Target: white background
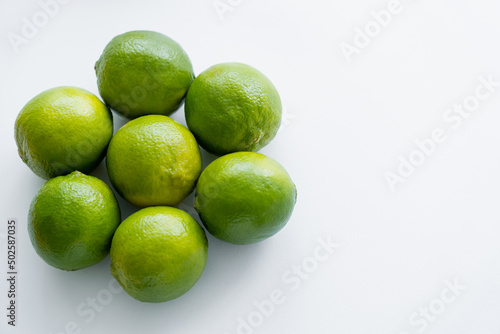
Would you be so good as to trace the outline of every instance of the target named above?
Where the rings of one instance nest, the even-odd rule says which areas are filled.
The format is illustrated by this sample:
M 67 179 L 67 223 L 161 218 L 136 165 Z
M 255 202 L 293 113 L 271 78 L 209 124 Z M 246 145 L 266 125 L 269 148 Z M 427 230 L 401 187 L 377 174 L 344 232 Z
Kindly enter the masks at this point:
M 443 119 L 448 109 L 473 95 L 481 77 L 500 81 L 500 3 L 496 0 L 401 0 L 400 12 L 364 47 L 348 61 L 339 47 L 343 42 L 353 44 L 357 27 L 377 29 L 371 12 L 387 8 L 390 0 L 325 0 L 309 1 L 221 0 L 233 9 L 218 14 L 213 1 L 70 1 L 15 50 L 8 37 L 22 34 L 22 27 L 42 10 L 37 1 L 0 0 L 1 213 L 0 240 L 0 333 L 243 333 L 394 334 L 407 333 L 500 334 L 500 86 L 457 127 Z M 298 187 L 298 202 L 287 226 L 272 239 L 250 246 L 233 246 L 209 237 L 209 256 L 206 271 L 193 289 L 179 299 L 161 304 L 140 303 L 124 293 L 110 293 L 109 257 L 96 266 L 76 272 L 64 272 L 46 265 L 34 252 L 26 231 L 27 212 L 32 198 L 44 181 L 33 174 L 19 159 L 13 137 L 14 118 L 27 101 L 45 89 L 63 85 L 78 86 L 98 94 L 93 66 L 105 46 L 116 34 L 141 29 L 160 31 L 179 42 L 191 58 L 196 74 L 216 63 L 234 61 L 247 63 L 262 71 L 272 80 L 280 92 L 286 112 L 282 128 L 275 140 L 261 151 L 284 164 Z M 19 272 L 18 327 L 12 328 L 6 324 L 6 219 L 18 219 Z M 417 157 L 415 141 L 427 139 L 437 127 L 444 130 L 447 140 L 437 145 L 424 162 L 392 190 L 383 174 L 397 171 L 401 158 Z M 254 303 L 266 300 L 275 289 L 283 293 L 282 302 L 261 320 Z M 341 244 L 327 259 L 315 266 L 314 251 L 319 246 L 318 237 Z M 95 318 L 77 311 L 89 312 L 88 300 L 99 297 Z M 304 266 L 311 272 L 301 277 L 289 271 L 294 265 Z M 136 209 L 120 200 L 124 218 Z M 192 195 L 181 206 L 192 214 Z M 103 164 L 92 174 L 107 179 Z M 184 124 L 183 108 L 171 116 Z M 446 285 L 458 283 L 462 289 L 453 294 Z M 239 317 L 256 325 L 243 329 Z M 116 130 L 126 121 L 115 115 Z M 428 319 L 419 314 L 430 307 Z M 204 153 L 205 164 L 214 158 Z

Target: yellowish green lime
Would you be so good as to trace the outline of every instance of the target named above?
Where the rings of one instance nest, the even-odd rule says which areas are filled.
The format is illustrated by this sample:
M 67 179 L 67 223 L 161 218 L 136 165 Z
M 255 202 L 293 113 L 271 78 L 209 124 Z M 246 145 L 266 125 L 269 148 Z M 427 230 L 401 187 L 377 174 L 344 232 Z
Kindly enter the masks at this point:
M 189 57 L 179 44 L 161 33 L 150 31 L 132 31 L 117 36 L 111 40 L 96 63 L 95 68 L 100 95 L 109 106 L 119 113 L 129 118 L 134 118 L 145 115 L 152 114 L 169 115 L 179 108 L 182 103 L 189 86 L 194 78 L 194 73 Z
M 286 170 L 276 161 L 262 154 L 253 152 L 237 152 L 220 157 L 211 163 L 202 173 L 196 186 L 195 208 L 208 231 L 217 238 L 235 244 L 249 244 L 258 242 L 268 238 L 275 234 L 285 226 L 291 215 L 296 202 L 297 192 L 295 186 Z
M 68 175 L 55 177 L 44 184 L 34 198 L 31 204 L 28 217 L 28 230 L 32 245 L 37 253 L 45 262 L 54 267 L 65 270 L 77 270 L 91 266 L 101 261 L 109 252 L 113 235 L 120 223 L 120 210 L 114 194 L 106 184 L 97 178 L 75 171 Z
M 15 124 L 15 139 L 20 157 L 35 174 L 46 179 L 66 174 L 76 170 L 86 173 L 92 171 L 100 162 L 104 156 L 113 132 L 113 122 L 111 112 L 96 96 L 85 90 L 73 87 L 58 87 L 43 92 L 35 97 L 24 106 L 17 118 Z
M 184 294 L 193 287 L 200 277 L 205 267 L 207 257 L 208 243 L 204 230 L 189 214 L 176 208 L 159 206 L 142 209 L 125 219 L 117 230 L 112 242 L 111 251 L 111 273 L 130 296 L 142 302 L 163 302 L 174 299 Z
M 187 128 L 167 116 L 157 115 L 150 115 L 140 117 L 129 122 L 116 132 L 109 145 L 106 161 L 108 173 L 111 181 L 116 190 L 129 202 L 140 207 L 164 205 L 174 206 L 181 202 L 194 188 L 202 168 L 201 154 L 195 138 Z
M 211 67 L 202 73 L 195 79 L 190 87 L 186 97 L 185 114 L 188 127 L 193 133 L 203 148 L 212 153 L 220 155 L 238 151 L 257 151 L 269 143 L 275 136 L 280 126 L 282 109 L 280 97 L 272 82 L 259 71 L 248 65 L 237 63 L 223 63 Z

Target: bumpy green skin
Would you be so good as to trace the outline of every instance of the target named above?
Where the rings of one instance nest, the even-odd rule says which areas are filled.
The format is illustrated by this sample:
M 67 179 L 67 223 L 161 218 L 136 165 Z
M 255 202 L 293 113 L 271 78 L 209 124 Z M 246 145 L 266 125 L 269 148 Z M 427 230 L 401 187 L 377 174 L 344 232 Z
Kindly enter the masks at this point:
M 221 155 L 238 151 L 258 151 L 270 142 L 275 136 L 280 127 L 282 108 L 280 97 L 272 82 L 260 72 L 252 67 L 241 63 L 222 63 L 214 66 L 201 73 L 193 82 L 189 89 L 185 103 L 185 114 L 188 127 L 194 134 L 202 147 L 208 151 L 217 155 Z
M 100 58 L 96 63 L 95 68 L 100 95 L 111 108 L 128 118 L 134 118 L 149 114 L 158 114 L 169 115 L 178 109 L 194 77 L 192 65 L 188 56 L 179 44 L 165 35 L 150 31 L 132 31 L 117 36 L 106 46 Z
M 28 231 L 32 245 L 40 257 L 48 264 L 59 269 L 71 271 L 89 267 L 101 261 L 109 252 L 113 235 L 121 220 L 119 206 L 111 189 L 103 181 L 76 171 L 68 175 L 56 177 L 46 182 L 35 196 L 31 204 L 28 217 Z
M 193 287 L 200 277 L 205 267 L 207 257 L 208 243 L 204 230 L 190 215 L 183 211 L 172 207 L 149 207 L 141 210 L 126 218 L 117 230 L 112 242 L 111 251 L 111 272 L 126 292 L 135 299 L 144 302 L 158 303 L 174 299 L 184 294 Z
M 201 172 L 202 166 L 201 153 L 195 138 L 187 128 L 167 116 L 155 115 L 148 115 L 133 120 L 129 122 L 116 132 L 109 145 L 106 162 L 109 177 L 115 189 L 129 202 L 139 207 L 166 205 L 173 206 L 178 204 L 193 191 L 196 182 Z
M 276 161 L 262 154 L 250 152 L 237 152 L 220 157 L 210 164 L 202 173 L 196 186 L 195 208 L 208 231 L 217 238 L 233 244 L 249 244 L 259 242 L 272 236 L 284 227 L 291 215 L 296 202 L 297 192 L 294 184 L 285 169 Z
M 111 112 L 96 96 L 85 90 L 73 87 L 58 87 L 42 92 L 27 103 L 18 115 L 15 124 L 15 138 L 19 155 L 25 164 L 37 175 L 45 179 L 49 179 L 56 176 L 67 174 L 75 170 L 87 173 L 93 170 L 101 161 L 105 155 L 107 146 L 113 134 L 113 121 Z

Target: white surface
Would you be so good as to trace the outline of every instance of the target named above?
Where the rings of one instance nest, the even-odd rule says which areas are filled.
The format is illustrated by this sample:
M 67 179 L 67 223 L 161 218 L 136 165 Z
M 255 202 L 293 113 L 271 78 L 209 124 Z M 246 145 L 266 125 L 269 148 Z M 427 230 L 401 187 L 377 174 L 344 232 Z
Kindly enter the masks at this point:
M 5 236 L 7 218 L 19 219 L 19 272 L 18 327 L 12 328 L 6 324 L 5 239 L 0 239 L 0 314 L 0 333 L 239 333 L 396 334 L 409 333 L 498 334 L 500 306 L 500 102 L 500 87 L 455 129 L 442 118 L 447 109 L 476 92 L 480 76 L 500 79 L 500 5 L 497 0 L 458 1 L 401 0 L 401 10 L 373 41 L 347 62 L 340 49 L 341 42 L 352 43 L 358 27 L 363 28 L 373 20 L 370 11 L 387 8 L 390 1 L 345 0 L 311 1 L 220 0 L 235 7 L 219 17 L 211 1 L 69 1 L 16 53 L 8 41 L 8 33 L 20 34 L 24 16 L 30 20 L 41 9 L 37 1 L 0 1 L 1 99 L 1 232 Z M 189 293 L 174 301 L 161 304 L 143 304 L 122 293 L 109 294 L 109 258 L 92 268 L 69 273 L 51 268 L 36 256 L 27 236 L 26 217 L 31 198 L 43 183 L 19 159 L 12 135 L 15 116 L 27 101 L 43 90 L 62 85 L 79 86 L 98 94 L 93 66 L 107 42 L 117 34 L 136 29 L 158 30 L 178 41 L 189 54 L 197 74 L 213 64 L 228 61 L 245 62 L 261 70 L 276 84 L 287 112 L 282 131 L 262 152 L 278 160 L 287 168 L 298 187 L 298 201 L 292 219 L 283 231 L 269 240 L 252 246 L 232 246 L 210 237 L 209 261 L 201 279 Z M 400 156 L 407 157 L 418 148 L 413 141 L 427 139 L 436 128 L 442 128 L 447 139 L 392 192 L 383 173 L 397 170 Z M 289 272 L 294 264 L 310 266 L 319 238 L 329 238 L 341 245 L 330 257 L 320 252 L 323 260 L 307 277 Z M 259 321 L 255 304 L 281 291 L 283 295 L 271 314 L 249 331 L 239 328 L 239 317 Z M 112 294 L 112 300 L 97 304 L 93 319 L 86 303 L 99 295 L 101 299 Z M 453 295 L 447 288 L 447 280 L 467 287 Z M 426 319 L 417 313 L 431 305 L 435 314 Z M 124 218 L 134 210 L 121 200 Z M 173 118 L 184 123 L 183 109 L 173 114 Z M 94 174 L 106 178 L 102 164 Z M 115 116 L 116 129 L 126 121 Z

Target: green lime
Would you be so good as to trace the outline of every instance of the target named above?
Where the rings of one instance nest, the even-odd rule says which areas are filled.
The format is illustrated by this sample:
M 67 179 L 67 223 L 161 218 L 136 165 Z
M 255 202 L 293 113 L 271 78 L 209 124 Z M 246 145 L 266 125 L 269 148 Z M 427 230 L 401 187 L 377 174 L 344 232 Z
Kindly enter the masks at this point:
M 167 116 L 157 115 L 149 115 L 140 117 L 129 122 L 116 132 L 109 145 L 106 162 L 109 176 L 114 187 L 127 201 L 139 207 L 163 205 L 175 206 L 191 193 L 201 172 L 202 164 L 200 150 L 194 137 L 188 129 Z
M 193 287 L 200 277 L 205 267 L 207 258 L 208 242 L 204 230 L 189 214 L 176 208 L 159 206 L 142 209 L 125 219 L 116 232 L 112 242 L 111 251 L 111 273 L 130 296 L 142 302 L 163 302 L 174 299 L 184 294 Z
M 17 117 L 15 124 L 15 139 L 20 157 L 35 174 L 46 179 L 66 174 L 76 170 L 86 173 L 92 171 L 100 162 L 104 156 L 113 132 L 113 122 L 111 112 L 96 96 L 85 90 L 73 87 L 58 87 L 43 92 L 35 97 L 26 104 Z
M 195 79 L 190 87 L 186 97 L 185 114 L 188 127 L 193 133 L 203 148 L 212 153 L 220 155 L 238 151 L 257 151 L 269 143 L 275 136 L 281 124 L 281 113 L 282 109 L 280 97 L 272 82 L 260 72 L 252 67 L 241 63 L 224 63 L 213 66 L 202 73 Z
M 100 95 L 112 109 L 129 118 L 133 118 L 149 114 L 158 114 L 169 115 L 179 108 L 188 89 L 194 78 L 194 73 L 189 57 L 179 44 L 161 33 L 150 31 L 132 31 L 117 36 L 111 40 L 96 63 L 95 67 Z
M 220 157 L 211 163 L 202 173 L 196 186 L 195 208 L 208 231 L 214 236 L 222 240 L 235 244 L 249 244 L 258 242 L 268 238 L 283 228 L 291 216 L 296 201 L 297 193 L 295 186 L 285 169 L 276 161 L 260 153 L 248 152 L 237 152 Z
M 28 230 L 32 245 L 40 257 L 51 266 L 67 271 L 82 269 L 93 265 L 101 261 L 109 252 L 113 235 L 120 223 L 120 210 L 114 194 L 106 184 L 97 178 L 75 171 L 68 175 L 56 177 L 46 182 L 40 189 L 34 198 L 31 204 L 28 217 Z

